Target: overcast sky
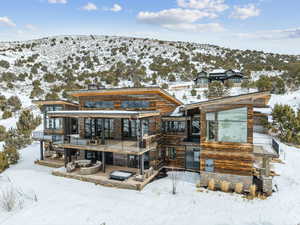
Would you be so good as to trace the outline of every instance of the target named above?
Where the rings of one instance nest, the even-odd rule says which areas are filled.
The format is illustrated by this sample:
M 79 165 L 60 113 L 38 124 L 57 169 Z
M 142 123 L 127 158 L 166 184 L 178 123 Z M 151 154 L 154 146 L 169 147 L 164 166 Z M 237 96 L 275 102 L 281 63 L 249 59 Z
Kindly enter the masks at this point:
M 193 42 L 214 44 L 232 48 L 263 50 L 269 52 L 293 54 L 300 54 L 300 0 L 89 0 L 0 0 L 0 41 L 23 40 L 55 35 L 76 34 L 91 34 L 144 37 L 168 40 L 193 41 Z

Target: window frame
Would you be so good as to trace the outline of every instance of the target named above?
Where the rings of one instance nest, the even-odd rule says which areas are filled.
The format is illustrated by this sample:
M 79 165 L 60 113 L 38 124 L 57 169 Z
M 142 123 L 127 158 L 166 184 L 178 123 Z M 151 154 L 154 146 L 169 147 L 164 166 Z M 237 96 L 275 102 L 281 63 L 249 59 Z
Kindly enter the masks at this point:
M 206 129 L 205 140 L 208 142 L 218 142 L 235 143 L 239 143 L 241 144 L 248 143 L 248 110 L 249 110 L 247 106 L 244 106 L 244 107 L 240 107 L 223 110 L 208 112 L 205 113 L 206 126 L 205 129 Z M 221 122 L 227 121 L 225 120 L 219 120 L 219 113 L 226 111 L 233 110 L 243 109 L 244 108 L 246 109 L 246 120 L 230 120 L 230 122 L 235 123 L 245 123 L 246 127 L 246 137 L 245 141 L 223 141 L 219 139 L 219 129 Z M 210 125 L 208 124 L 214 124 L 214 127 L 212 128 L 214 133 L 214 137 L 210 139 L 208 137 L 210 130 Z M 214 114 L 214 119 L 208 119 L 208 114 Z

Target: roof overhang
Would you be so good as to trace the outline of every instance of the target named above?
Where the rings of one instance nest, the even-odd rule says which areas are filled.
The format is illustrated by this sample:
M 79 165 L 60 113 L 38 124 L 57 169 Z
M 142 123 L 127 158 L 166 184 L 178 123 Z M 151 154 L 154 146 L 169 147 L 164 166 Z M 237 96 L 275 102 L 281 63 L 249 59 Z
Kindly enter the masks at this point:
M 107 119 L 114 118 L 120 118 L 137 119 L 151 117 L 160 115 L 160 111 L 130 111 L 102 110 L 80 110 L 82 111 L 76 110 L 73 110 L 69 111 L 50 111 L 47 113 L 50 118 L 65 118 L 63 117 L 70 118 L 109 118 Z
M 150 87 L 148 88 L 119 88 L 107 89 L 89 90 L 85 90 L 71 91 L 67 93 L 71 95 L 72 96 L 76 97 L 91 96 L 99 96 L 118 95 L 128 95 L 149 94 L 158 94 L 166 98 L 170 101 L 171 101 L 177 105 L 184 105 L 181 101 L 174 97 L 164 90 L 158 87 Z
M 187 110 L 197 108 L 204 109 L 210 107 L 215 107 L 226 104 L 235 105 L 242 105 L 251 104 L 255 105 L 254 100 L 262 98 L 267 100 L 265 101 L 269 101 L 270 97 L 271 96 L 269 92 L 255 92 L 253 93 L 243 94 L 241 95 L 224 97 L 213 99 L 206 101 L 195 103 L 184 105 L 182 109 Z
M 76 103 L 70 102 L 71 101 L 59 100 L 33 100 L 32 102 L 37 105 L 69 105 L 77 107 L 80 106 Z

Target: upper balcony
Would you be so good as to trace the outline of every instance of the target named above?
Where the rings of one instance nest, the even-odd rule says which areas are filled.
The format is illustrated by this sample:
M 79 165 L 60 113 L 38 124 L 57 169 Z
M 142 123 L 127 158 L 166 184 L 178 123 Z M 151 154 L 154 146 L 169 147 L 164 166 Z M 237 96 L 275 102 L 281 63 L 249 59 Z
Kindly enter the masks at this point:
M 140 141 L 132 140 L 124 140 L 106 139 L 102 140 L 98 138 L 92 139 L 87 139 L 79 138 L 79 135 L 70 135 L 68 139 L 63 142 L 65 143 L 57 144 L 59 147 L 71 149 L 86 150 L 93 151 L 106 152 L 110 152 L 122 154 L 140 155 L 151 150 L 156 149 L 158 136 L 156 135 L 144 136 Z

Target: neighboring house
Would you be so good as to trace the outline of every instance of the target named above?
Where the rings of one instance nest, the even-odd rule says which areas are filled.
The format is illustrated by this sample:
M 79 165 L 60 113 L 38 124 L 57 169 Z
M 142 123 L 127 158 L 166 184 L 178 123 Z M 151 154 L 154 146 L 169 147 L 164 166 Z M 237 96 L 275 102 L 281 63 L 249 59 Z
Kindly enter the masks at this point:
M 52 143 L 56 149 L 63 149 L 63 155 L 61 159 L 61 164 L 67 166 L 74 161 L 83 160 L 89 160 L 94 163 L 101 162 L 102 171 L 97 179 L 105 174 L 105 181 L 95 181 L 95 176 L 91 182 L 114 185 L 128 185 L 124 188 L 132 187 L 140 189 L 149 182 L 163 169 L 177 169 L 201 172 L 201 185 L 206 187 L 209 179 L 214 179 L 218 182 L 222 180 L 230 181 L 232 185 L 243 182 L 246 191 L 254 181 L 254 177 L 264 184 L 264 191 L 270 194 L 270 171 L 269 162 L 271 158 L 277 156 L 253 144 L 253 126 L 254 117 L 253 108 L 265 107 L 270 97 L 268 93 L 254 93 L 211 100 L 203 102 L 184 105 L 178 100 L 161 89 L 155 88 L 133 88 L 81 90 L 68 93 L 74 97 L 78 97 L 79 104 L 76 109 L 67 109 L 48 111 L 45 118 L 63 119 L 65 126 L 63 143 Z M 117 184 L 109 179 L 114 171 L 132 171 L 140 175 L 134 181 L 130 179 L 126 182 Z M 55 172 L 60 175 L 85 180 L 89 179 L 72 173 Z M 41 144 L 41 159 L 38 163 L 51 165 L 51 157 L 44 158 Z M 72 124 L 78 124 L 78 131 L 71 128 Z M 39 104 L 48 105 L 48 101 L 38 101 Z M 69 122 L 76 119 L 79 123 Z M 148 174 L 151 170 L 153 176 Z
M 213 81 L 220 81 L 223 83 L 228 80 L 229 81 L 231 81 L 234 85 L 235 86 L 240 86 L 243 80 L 246 79 L 245 77 L 240 71 L 236 70 L 231 70 L 217 69 L 210 72 L 202 71 L 198 74 L 198 77 L 194 80 L 195 84 L 201 87 L 207 87 L 209 83 L 210 83 Z

